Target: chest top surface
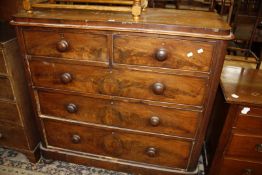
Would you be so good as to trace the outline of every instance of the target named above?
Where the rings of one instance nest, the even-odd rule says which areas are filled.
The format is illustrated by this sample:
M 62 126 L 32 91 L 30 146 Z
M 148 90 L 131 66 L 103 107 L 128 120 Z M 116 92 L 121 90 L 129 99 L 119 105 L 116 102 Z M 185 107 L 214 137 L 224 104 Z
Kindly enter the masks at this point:
M 15 25 L 28 26 L 36 26 L 41 24 L 46 27 L 54 27 L 73 28 L 78 28 L 102 30 L 126 31 L 137 32 L 151 33 L 175 35 L 219 39 L 227 40 L 232 39 L 232 35 L 230 31 L 230 26 L 220 18 L 218 14 L 211 12 L 191 11 L 185 10 L 163 9 L 148 9 L 143 14 L 138 21 L 134 21 L 131 15 L 127 13 L 113 12 L 90 11 L 84 10 L 45 10 L 33 11 L 33 13 L 21 12 L 15 15 L 11 23 Z
M 228 67 L 224 67 L 221 76 L 221 87 L 222 87 L 225 98 L 228 103 L 245 104 L 249 104 L 262 105 L 262 70 L 248 69 L 243 68 L 239 67 L 235 67 L 227 66 Z

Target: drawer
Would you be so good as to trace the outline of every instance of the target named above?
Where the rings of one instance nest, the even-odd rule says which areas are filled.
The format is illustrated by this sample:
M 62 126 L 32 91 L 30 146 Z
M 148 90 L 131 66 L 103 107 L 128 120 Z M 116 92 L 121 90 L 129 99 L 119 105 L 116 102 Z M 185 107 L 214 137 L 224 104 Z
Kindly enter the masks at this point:
M 108 62 L 108 58 L 107 53 L 108 52 L 107 45 L 107 39 L 106 35 L 90 33 L 86 33 L 82 31 L 76 32 L 72 32 L 65 30 L 61 30 L 41 29 L 39 30 L 25 30 L 23 31 L 27 53 L 31 55 L 38 56 L 44 56 L 61 58 L 65 58 L 79 60 L 84 60 L 102 62 Z
M 209 72 L 212 58 L 213 49 L 213 45 L 211 43 L 194 41 L 179 39 L 170 39 L 158 37 L 145 37 L 141 36 L 119 35 L 114 36 L 114 56 L 113 61 L 117 64 L 127 64 L 145 66 L 160 67 L 176 69 L 198 71 Z
M 155 137 L 138 133 L 125 132 L 120 130 L 102 128 L 72 124 L 64 122 L 63 123 L 55 120 L 44 120 L 47 141 L 48 145 L 62 148 L 72 150 L 95 154 L 103 156 L 108 156 L 127 160 L 147 163 L 180 168 L 186 168 L 188 161 L 192 144 L 191 142 L 187 141 L 177 140 L 165 137 Z M 56 129 L 61 128 L 63 129 Z
M 226 152 L 226 155 L 231 156 L 242 158 L 246 158 L 246 159 L 262 161 L 262 137 L 254 136 L 249 136 L 237 134 L 233 134 L 232 138 L 228 146 L 228 148 Z
M 194 138 L 197 127 L 200 113 L 192 111 L 188 111 L 169 108 L 159 107 L 137 103 L 132 103 L 95 98 L 64 94 L 60 93 L 56 93 L 39 91 L 38 96 L 42 115 L 43 114 L 68 119 L 86 122 L 106 125 L 118 127 L 144 131 L 164 134 L 181 136 Z
M 220 170 L 220 175 L 261 175 L 262 173 L 262 164 L 257 163 L 253 162 L 249 162 L 238 160 L 231 159 L 225 158 L 222 164 L 222 166 Z
M 24 132 L 23 128 L 14 125 L 10 125 L 9 123 L 4 122 L 0 122 L 0 146 L 6 147 L 17 148 L 24 149 L 28 149 L 26 137 Z
M 0 49 L 0 75 L 1 73 L 6 74 L 7 73 L 6 68 L 6 64 L 4 58 L 4 54 L 3 50 Z
M 30 64 L 31 72 L 34 85 L 43 87 L 63 89 L 87 93 L 103 94 L 140 99 L 166 102 L 193 105 L 202 105 L 204 100 L 204 95 L 206 92 L 206 79 L 185 76 L 161 74 L 149 72 L 136 71 L 132 70 L 116 69 L 111 70 L 107 68 L 68 64 L 35 61 L 31 61 Z
M 262 108 L 248 107 L 241 106 L 240 108 L 239 106 L 239 115 L 236 121 L 235 128 L 236 126 L 236 129 L 242 130 L 246 132 L 262 136 Z
M 4 77 L 0 77 L 0 99 L 5 99 L 14 100 L 13 92 L 12 91 L 11 84 L 8 78 Z
M 1 122 L 2 120 L 18 124 L 22 124 L 21 123 L 18 110 L 16 104 L 7 102 L 0 101 L 0 118 Z

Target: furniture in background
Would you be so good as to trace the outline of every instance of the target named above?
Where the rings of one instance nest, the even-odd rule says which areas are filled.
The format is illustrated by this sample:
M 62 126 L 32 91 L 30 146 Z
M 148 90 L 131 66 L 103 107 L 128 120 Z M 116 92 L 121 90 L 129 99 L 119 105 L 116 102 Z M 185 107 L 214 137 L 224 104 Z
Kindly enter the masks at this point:
M 24 70 L 23 61 L 20 55 L 18 46 L 17 41 L 15 37 L 15 31 L 8 26 L 8 24 L 2 21 L 0 24 L 0 146 L 9 148 L 14 149 L 23 153 L 27 156 L 30 161 L 35 162 L 38 160 L 39 156 L 39 146 L 38 148 L 39 138 L 37 132 L 33 110 L 30 99 L 29 92 L 25 78 L 24 74 Z
M 19 41 L 27 72 L 28 83 L 31 87 L 31 93 L 38 121 L 42 136 L 42 143 L 41 150 L 45 158 L 56 159 L 133 173 L 148 174 L 196 174 L 198 161 L 203 144 L 205 134 L 218 84 L 226 50 L 227 40 L 232 39 L 229 26 L 221 20 L 216 13 L 180 11 L 164 9 L 148 9 L 144 12 L 139 21 L 134 21 L 131 15 L 127 13 L 89 11 L 55 10 L 34 10 L 32 14 L 23 12 L 16 15 L 11 23 L 16 26 Z
M 209 170 L 207 174 L 214 175 L 258 175 L 262 174 L 262 85 L 262 71 L 254 69 L 246 69 L 238 67 L 225 66 L 222 72 L 221 79 L 221 91 L 217 95 L 216 101 L 211 120 L 207 137 L 207 150 L 209 157 Z

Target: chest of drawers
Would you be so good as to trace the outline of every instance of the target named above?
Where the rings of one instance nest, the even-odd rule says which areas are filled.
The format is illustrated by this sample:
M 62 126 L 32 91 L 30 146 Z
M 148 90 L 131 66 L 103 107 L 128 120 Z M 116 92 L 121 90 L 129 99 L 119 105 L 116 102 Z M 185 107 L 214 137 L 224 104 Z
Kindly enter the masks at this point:
M 221 77 L 221 85 L 222 89 L 220 93 L 217 97 L 217 102 L 223 105 L 217 106 L 215 113 L 216 118 L 214 120 L 210 128 L 212 131 L 209 135 L 209 145 L 215 148 L 215 152 L 211 153 L 213 159 L 210 170 L 210 174 L 228 175 L 232 174 L 237 175 L 257 175 L 262 174 L 262 122 L 262 79 L 262 71 L 249 69 L 245 69 L 237 67 L 224 67 Z M 218 138 L 213 133 L 219 130 L 222 131 L 218 141 L 213 141 Z M 223 100 L 222 93 L 225 98 L 225 103 L 223 104 Z M 218 120 L 223 120 L 224 122 L 218 122 Z M 220 124 L 224 123 L 224 125 Z
M 121 13 L 82 11 L 67 11 L 59 10 L 35 11 L 31 14 L 23 13 L 17 14 L 12 22 L 16 27 L 25 63 L 35 108 L 38 113 L 39 126 L 42 131 L 42 151 L 45 157 L 59 159 L 121 171 L 142 174 L 196 174 L 196 169 L 210 112 L 214 98 L 223 61 L 227 40 L 231 39 L 230 28 L 215 14 L 209 13 L 153 9 L 148 9 L 138 22 L 134 22 L 128 14 Z M 200 20 L 210 21 L 199 25 Z M 193 18 L 192 23 L 187 22 L 187 18 Z
M 39 144 L 39 137 L 37 133 L 37 129 L 35 125 L 35 119 L 32 106 L 30 101 L 29 92 L 27 87 L 24 73 L 23 62 L 19 53 L 19 50 L 16 38 L 15 37 L 15 33 L 6 23 L 2 22 L 0 24 L 0 93 L 0 146 L 1 146 L 17 150 L 23 153 L 27 156 L 30 161 L 34 162 L 38 160 L 40 154 L 39 153 L 38 142 Z

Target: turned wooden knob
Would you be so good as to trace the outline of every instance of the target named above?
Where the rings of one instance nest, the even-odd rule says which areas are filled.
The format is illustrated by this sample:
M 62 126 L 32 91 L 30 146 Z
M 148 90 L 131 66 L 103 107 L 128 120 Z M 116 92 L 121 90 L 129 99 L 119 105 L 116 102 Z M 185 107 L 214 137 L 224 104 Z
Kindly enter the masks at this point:
M 256 147 L 256 151 L 258 152 L 262 152 L 262 144 L 257 144 Z
M 155 59 L 159 61 L 163 61 L 167 59 L 168 57 L 168 53 L 166 49 L 165 48 L 161 48 L 157 50 L 155 54 Z
M 61 81 L 65 84 L 70 83 L 72 80 L 72 75 L 69 73 L 63 73 L 60 78 L 61 78 Z
M 243 173 L 241 174 L 244 175 L 252 175 L 252 169 L 244 169 Z
M 77 111 L 78 110 L 76 105 L 72 103 L 69 103 L 66 107 L 67 111 L 70 113 L 76 113 Z
M 68 50 L 69 46 L 69 43 L 65 40 L 63 39 L 58 42 L 57 43 L 56 47 L 59 52 L 64 52 Z
M 3 134 L 1 132 L 0 134 L 0 139 L 4 138 L 3 137 Z
M 152 91 L 153 89 L 154 94 L 158 95 L 162 95 L 164 93 L 165 89 L 165 85 L 163 83 L 159 83 L 158 81 L 158 83 L 154 83 L 153 86 Z
M 153 126 L 158 126 L 160 122 L 160 121 L 159 117 L 155 116 L 152 116 L 150 119 L 150 124 Z
M 157 152 L 156 148 L 151 147 L 146 150 L 147 155 L 151 157 L 155 157 L 157 153 Z
M 73 135 L 72 138 L 72 142 L 76 144 L 79 143 L 81 139 L 79 135 Z

